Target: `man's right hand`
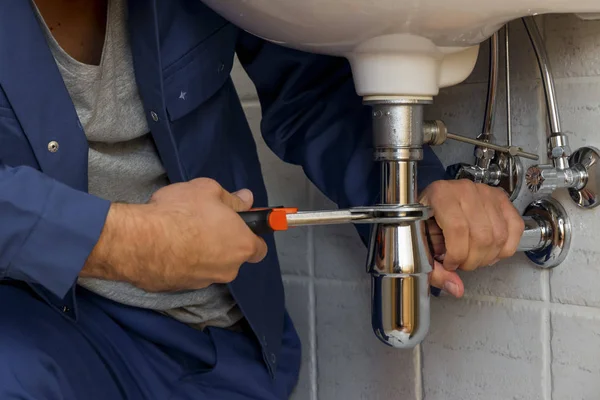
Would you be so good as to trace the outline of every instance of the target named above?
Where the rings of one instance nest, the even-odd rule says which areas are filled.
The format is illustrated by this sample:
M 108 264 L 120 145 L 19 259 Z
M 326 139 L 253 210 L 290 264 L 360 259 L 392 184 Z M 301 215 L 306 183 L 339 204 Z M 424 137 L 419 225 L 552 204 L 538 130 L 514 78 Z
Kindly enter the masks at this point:
M 267 250 L 265 242 L 251 231 L 237 213 L 252 208 L 253 198 L 251 191 L 243 190 L 231 195 L 213 180 L 201 178 L 184 183 L 173 184 L 157 191 L 148 203 L 143 205 L 112 204 L 104 229 L 80 276 L 111 280 L 125 281 L 149 292 L 175 291 L 199 289 L 214 283 L 229 283 L 237 277 L 241 265 L 246 262 L 257 263 L 265 257 Z

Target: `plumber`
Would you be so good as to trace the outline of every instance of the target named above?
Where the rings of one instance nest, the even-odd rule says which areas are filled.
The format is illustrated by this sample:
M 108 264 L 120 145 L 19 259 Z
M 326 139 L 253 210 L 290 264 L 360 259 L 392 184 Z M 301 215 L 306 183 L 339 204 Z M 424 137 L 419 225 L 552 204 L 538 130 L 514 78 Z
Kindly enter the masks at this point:
M 274 45 L 238 29 L 195 0 L 2 0 L 0 7 L 0 313 L 0 399 L 285 399 L 296 385 L 300 361 L 300 342 L 285 307 L 282 282 L 272 234 L 262 239 L 252 233 L 237 213 L 268 202 L 255 145 L 230 75 L 235 52 L 258 90 L 263 113 L 262 132 L 269 147 L 284 161 L 301 166 L 312 182 L 342 208 L 377 203 L 380 174 L 372 159 L 371 114 L 356 94 L 346 60 L 302 53 Z M 514 254 L 523 231 L 523 221 L 505 194 L 493 188 L 461 181 L 444 181 L 444 168 L 429 148 L 418 169 L 422 201 L 434 209 L 437 224 L 433 225 L 439 259 L 430 283 L 460 298 L 464 289 L 456 270 L 470 271 Z

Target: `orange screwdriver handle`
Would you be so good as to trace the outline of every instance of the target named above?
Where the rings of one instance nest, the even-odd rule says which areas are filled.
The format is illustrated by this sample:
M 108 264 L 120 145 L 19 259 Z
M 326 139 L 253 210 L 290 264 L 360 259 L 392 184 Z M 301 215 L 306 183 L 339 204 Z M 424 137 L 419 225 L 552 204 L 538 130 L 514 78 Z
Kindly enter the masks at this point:
M 283 231 L 288 230 L 287 215 L 295 213 L 299 210 L 295 208 L 260 208 L 252 209 L 248 211 L 239 213 L 240 217 L 245 221 L 248 226 L 255 234 L 259 236 L 277 231 Z

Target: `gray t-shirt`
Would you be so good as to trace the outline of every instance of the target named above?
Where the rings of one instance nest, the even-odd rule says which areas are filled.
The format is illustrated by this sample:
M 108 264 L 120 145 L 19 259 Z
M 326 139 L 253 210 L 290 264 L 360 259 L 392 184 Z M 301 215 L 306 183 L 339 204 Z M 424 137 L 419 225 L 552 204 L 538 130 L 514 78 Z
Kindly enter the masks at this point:
M 84 64 L 74 59 L 63 50 L 54 38 L 37 9 L 38 17 L 88 140 L 89 146 L 89 193 L 108 200 L 131 203 L 145 203 L 155 191 L 168 184 L 168 179 L 150 134 L 144 110 L 136 84 L 126 22 L 127 5 L 125 0 L 109 0 L 107 29 L 100 66 Z M 126 283 L 93 279 L 78 279 L 80 285 L 102 296 L 123 304 L 160 311 L 200 329 L 206 326 L 230 327 L 241 319 L 242 315 L 226 285 L 213 285 L 205 289 L 170 294 L 146 292 Z

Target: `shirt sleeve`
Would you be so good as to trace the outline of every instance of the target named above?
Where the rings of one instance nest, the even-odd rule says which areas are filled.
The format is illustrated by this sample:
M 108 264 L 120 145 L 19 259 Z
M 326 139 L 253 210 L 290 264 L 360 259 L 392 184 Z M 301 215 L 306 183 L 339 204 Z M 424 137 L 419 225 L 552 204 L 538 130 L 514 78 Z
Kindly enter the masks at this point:
M 74 284 L 88 257 L 100 236 L 110 206 L 109 202 L 72 188 L 57 181 L 30 167 L 9 167 L 0 163 L 0 279 L 9 278 L 39 284 L 60 298 L 64 297 Z

